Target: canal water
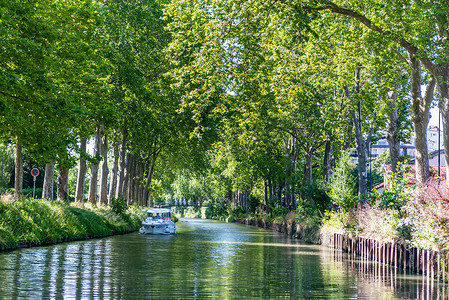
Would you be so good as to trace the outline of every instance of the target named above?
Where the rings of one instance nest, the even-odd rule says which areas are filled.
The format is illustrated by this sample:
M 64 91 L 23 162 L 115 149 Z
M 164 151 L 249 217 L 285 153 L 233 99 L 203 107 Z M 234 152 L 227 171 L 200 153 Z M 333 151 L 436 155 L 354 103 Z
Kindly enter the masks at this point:
M 179 232 L 176 236 L 142 236 L 136 233 L 93 240 L 61 244 L 52 246 L 24 249 L 0 254 L 0 299 L 197 299 L 278 299 L 282 298 L 299 299 L 440 299 L 449 297 L 448 286 L 438 281 L 430 280 L 420 275 L 413 275 L 391 267 L 350 256 L 325 247 L 306 244 L 274 232 L 248 226 L 201 220 L 181 220 L 178 224 Z

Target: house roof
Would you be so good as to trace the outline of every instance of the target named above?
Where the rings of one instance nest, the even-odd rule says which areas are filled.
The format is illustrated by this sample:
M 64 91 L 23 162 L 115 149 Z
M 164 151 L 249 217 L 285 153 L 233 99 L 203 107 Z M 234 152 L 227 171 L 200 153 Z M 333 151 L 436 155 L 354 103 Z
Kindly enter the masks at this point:
M 384 187 L 384 182 L 381 182 L 373 184 L 373 188 L 377 190 L 385 188 Z
M 438 131 L 438 126 L 430 126 L 430 128 L 429 126 L 427 130 L 430 131 Z
M 438 154 L 443 155 L 444 155 L 445 152 L 444 149 L 439 149 L 441 150 L 436 150 L 429 153 L 429 159 L 432 159 L 438 156 Z M 416 158 L 412 158 L 410 161 L 410 165 L 414 165 L 415 163 Z

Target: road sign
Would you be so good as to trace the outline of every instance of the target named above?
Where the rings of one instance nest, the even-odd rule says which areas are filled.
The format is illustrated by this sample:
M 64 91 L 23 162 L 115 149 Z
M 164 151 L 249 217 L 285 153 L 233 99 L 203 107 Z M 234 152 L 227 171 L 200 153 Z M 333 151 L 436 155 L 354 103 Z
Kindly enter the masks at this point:
M 34 184 L 33 187 L 33 198 L 35 198 L 35 186 L 36 178 L 39 174 L 39 170 L 37 168 L 33 168 L 30 173 L 31 173 L 31 174 L 33 177 Z
M 37 177 L 39 174 L 39 170 L 37 168 L 33 168 L 31 171 L 31 175 L 34 177 Z

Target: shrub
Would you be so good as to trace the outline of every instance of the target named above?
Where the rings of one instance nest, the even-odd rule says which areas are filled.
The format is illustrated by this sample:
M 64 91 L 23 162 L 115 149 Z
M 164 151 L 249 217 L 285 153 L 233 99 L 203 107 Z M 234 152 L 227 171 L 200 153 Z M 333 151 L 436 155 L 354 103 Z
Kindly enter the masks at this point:
M 302 187 L 301 190 L 302 194 L 304 195 L 306 199 L 311 199 L 308 201 L 301 199 L 298 204 L 298 209 L 299 209 L 298 213 L 302 212 L 305 214 L 309 214 L 314 213 L 312 214 L 322 215 L 327 208 L 328 210 L 331 202 L 331 199 L 328 194 L 329 190 L 329 186 L 325 182 L 321 181 L 314 181 L 313 183 Z
M 339 206 L 340 209 L 344 212 L 348 212 L 356 206 L 357 202 L 355 178 L 351 173 L 352 168 L 350 164 L 350 158 L 348 153 L 344 152 L 341 156 L 335 169 L 331 182 L 331 186 L 330 190 L 328 194 L 333 203 Z
M 219 219 L 220 217 L 224 217 L 228 216 L 228 212 L 226 208 L 223 204 L 217 203 L 212 203 L 206 210 L 206 218 L 211 219 Z
M 23 198 L 6 204 L 3 200 L 0 203 L 1 208 L 0 229 L 0 250 L 13 249 L 20 245 L 38 245 L 58 242 L 63 241 L 84 239 L 88 237 L 100 237 L 110 235 L 115 232 L 120 233 L 128 232 L 132 230 L 137 230 L 140 226 L 140 216 L 131 212 L 127 214 L 117 214 L 108 209 L 95 207 L 85 208 L 70 206 L 64 202 L 45 199 L 38 199 Z
M 127 210 L 127 206 L 126 201 L 122 196 L 120 194 L 118 198 L 113 198 L 111 201 L 111 205 L 110 203 L 111 210 L 117 214 L 122 214 Z
M 278 204 L 274 204 L 270 207 L 271 215 L 273 218 L 282 216 L 282 217 L 286 215 L 288 211 L 287 208 L 283 207 Z
M 414 193 L 414 189 L 409 185 L 411 177 L 405 165 L 400 162 L 397 167 L 397 172 L 391 174 L 390 183 L 389 189 L 382 194 L 380 194 L 377 190 L 370 194 L 369 200 L 372 205 L 378 205 L 382 209 L 392 209 L 400 211 L 403 206 L 412 198 Z

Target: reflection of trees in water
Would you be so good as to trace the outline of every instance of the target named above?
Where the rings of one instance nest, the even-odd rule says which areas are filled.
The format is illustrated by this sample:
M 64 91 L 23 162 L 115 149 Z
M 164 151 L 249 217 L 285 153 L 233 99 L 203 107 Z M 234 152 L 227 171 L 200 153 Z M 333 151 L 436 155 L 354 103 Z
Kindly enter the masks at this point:
M 329 250 L 325 249 L 320 257 L 328 257 L 322 263 L 321 267 L 329 283 L 340 285 L 342 289 L 349 286 L 355 286 L 358 288 L 352 292 L 354 296 L 362 298 L 387 299 L 440 299 L 445 298 L 449 295 L 448 286 L 437 280 L 433 280 L 424 275 L 414 275 L 409 273 L 405 273 L 400 269 L 388 265 L 375 262 L 366 258 L 341 252 L 341 250 Z M 330 252 L 330 256 L 325 253 Z M 353 278 L 357 278 L 356 283 Z
M 141 297 L 194 298 L 241 298 L 268 299 L 281 297 L 301 299 L 321 298 L 346 299 L 351 296 L 360 298 L 379 299 L 435 299 L 448 297 L 447 285 L 432 281 L 426 277 L 405 275 L 399 269 L 318 246 L 301 244 L 284 236 L 255 228 L 243 227 L 233 224 L 191 222 L 180 225 L 180 233 L 176 236 L 142 236 L 135 234 L 21 250 L 0 254 L 0 299 L 33 298 L 120 298 L 125 299 Z M 189 231 L 189 225 L 194 229 Z

